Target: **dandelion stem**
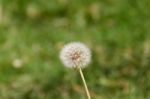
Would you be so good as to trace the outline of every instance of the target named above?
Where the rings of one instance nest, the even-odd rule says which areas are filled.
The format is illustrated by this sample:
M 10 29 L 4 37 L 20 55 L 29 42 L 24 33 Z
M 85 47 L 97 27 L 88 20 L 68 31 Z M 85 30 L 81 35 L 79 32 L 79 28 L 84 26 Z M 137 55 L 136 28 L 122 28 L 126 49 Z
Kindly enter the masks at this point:
M 82 70 L 80 66 L 79 65 L 78 69 L 80 73 L 82 79 L 85 89 L 88 99 L 91 99 L 91 97 L 86 83 Z

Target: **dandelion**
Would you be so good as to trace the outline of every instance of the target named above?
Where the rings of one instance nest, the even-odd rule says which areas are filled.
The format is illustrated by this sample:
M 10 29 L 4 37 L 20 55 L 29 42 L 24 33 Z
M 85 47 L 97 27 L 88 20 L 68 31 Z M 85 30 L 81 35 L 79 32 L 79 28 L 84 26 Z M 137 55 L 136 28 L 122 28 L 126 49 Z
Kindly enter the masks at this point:
M 82 68 L 86 67 L 90 62 L 91 60 L 91 53 L 89 49 L 84 44 L 77 42 L 72 42 L 74 43 L 70 43 L 64 46 L 65 47 L 61 50 L 60 54 L 60 58 L 65 66 L 71 68 L 75 68 L 76 66 L 80 66 Z
M 88 99 L 91 99 L 90 95 L 85 79 L 81 68 L 84 68 L 90 63 L 91 59 L 91 53 L 89 48 L 85 45 L 79 42 L 73 42 L 71 43 L 70 43 L 64 46 L 65 47 L 61 50 L 60 54 L 60 58 L 63 64 L 67 67 L 72 68 L 76 68 L 80 73 L 85 89 Z

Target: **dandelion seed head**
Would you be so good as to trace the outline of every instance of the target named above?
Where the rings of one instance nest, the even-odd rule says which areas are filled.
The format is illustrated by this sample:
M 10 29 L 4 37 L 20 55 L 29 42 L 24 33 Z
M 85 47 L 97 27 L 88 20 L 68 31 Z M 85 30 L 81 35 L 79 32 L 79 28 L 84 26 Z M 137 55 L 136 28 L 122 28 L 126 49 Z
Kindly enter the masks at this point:
M 60 54 L 60 58 L 63 63 L 66 67 L 72 68 L 78 66 L 80 66 L 82 68 L 86 67 L 90 62 L 91 60 L 91 53 L 89 48 L 85 45 L 79 42 L 74 42 L 70 43 L 64 46 L 65 47 L 61 50 Z

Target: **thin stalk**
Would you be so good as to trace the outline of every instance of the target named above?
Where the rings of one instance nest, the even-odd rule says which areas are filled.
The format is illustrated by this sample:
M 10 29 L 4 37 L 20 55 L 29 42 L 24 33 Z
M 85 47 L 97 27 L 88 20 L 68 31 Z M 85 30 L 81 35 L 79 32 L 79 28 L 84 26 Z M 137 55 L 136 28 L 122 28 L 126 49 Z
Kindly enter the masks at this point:
M 91 97 L 86 83 L 82 70 L 80 66 L 79 65 L 78 69 L 80 73 L 84 86 L 86 93 L 88 99 L 91 99 Z

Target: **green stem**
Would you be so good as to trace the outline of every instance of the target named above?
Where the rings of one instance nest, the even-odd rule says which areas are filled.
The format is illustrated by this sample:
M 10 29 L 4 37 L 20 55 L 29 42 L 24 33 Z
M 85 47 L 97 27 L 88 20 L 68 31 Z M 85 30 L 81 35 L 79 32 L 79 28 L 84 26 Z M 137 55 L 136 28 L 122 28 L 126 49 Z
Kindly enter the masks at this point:
M 84 86 L 86 93 L 88 99 L 91 99 L 91 97 L 86 83 L 82 70 L 80 66 L 79 65 L 78 69 L 80 73 Z

